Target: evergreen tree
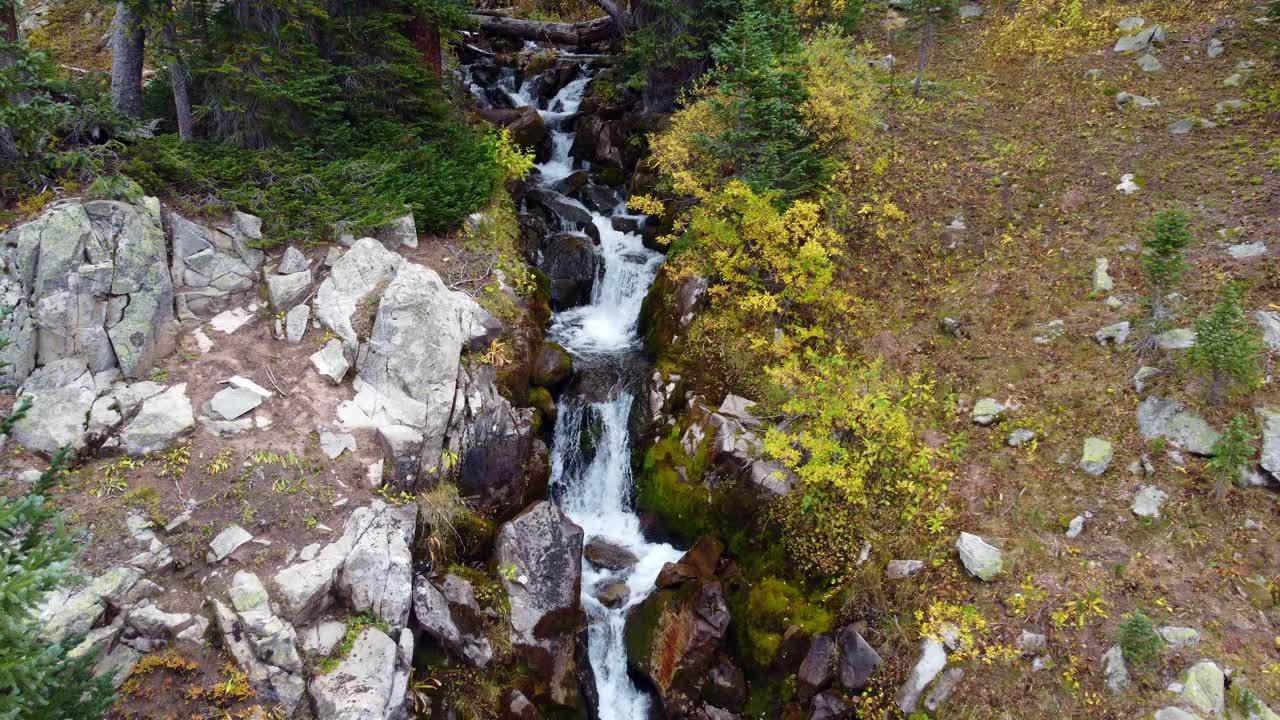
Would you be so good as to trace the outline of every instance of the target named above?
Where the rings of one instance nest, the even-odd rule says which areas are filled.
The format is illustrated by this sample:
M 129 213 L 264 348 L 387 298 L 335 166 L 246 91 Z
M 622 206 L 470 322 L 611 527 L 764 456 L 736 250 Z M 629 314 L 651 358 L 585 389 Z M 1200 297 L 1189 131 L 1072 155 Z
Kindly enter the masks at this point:
M 62 475 L 65 453 L 59 453 L 45 472 L 26 491 L 13 496 L 0 495 L 0 688 L 0 718 L 19 720 L 96 720 L 104 715 L 114 700 L 109 678 L 93 678 L 92 671 L 96 658 L 92 652 L 71 658 L 67 654 L 81 639 L 72 637 L 61 642 L 48 642 L 31 613 L 48 593 L 67 580 L 68 567 L 76 552 L 55 506 L 48 502 L 48 494 Z M 0 422 L 0 434 L 8 434 L 30 406 L 22 403 Z M 9 342 L 0 338 L 0 350 Z
M 913 83 L 913 94 L 919 94 L 929 54 L 936 40 L 937 27 L 952 20 L 958 15 L 958 4 L 956 0 L 908 0 L 898 8 L 906 14 L 911 25 L 920 28 L 921 38 L 918 54 L 917 73 Z
M 1229 282 L 1223 287 L 1221 299 L 1210 311 L 1195 321 L 1196 342 L 1187 352 L 1186 361 L 1192 368 L 1210 373 L 1209 403 L 1216 403 L 1226 382 L 1230 380 L 1250 389 L 1259 383 L 1261 371 L 1262 344 L 1257 335 L 1257 328 L 1246 319 L 1242 305 L 1242 290 Z
M 725 129 L 718 136 L 701 139 L 709 151 L 724 162 L 729 176 L 740 178 L 758 192 L 780 190 L 784 198 L 789 199 L 805 194 L 822 185 L 830 173 L 830 168 L 814 149 L 815 138 L 805 126 L 800 108 L 808 96 L 795 71 L 787 67 L 787 55 L 795 50 L 796 32 L 787 13 L 768 14 L 753 0 L 748 0 L 712 51 L 716 66 L 712 78 L 716 84 L 716 92 L 710 99 L 712 111 Z
M 1190 215 L 1185 209 L 1171 208 L 1155 214 L 1138 235 L 1144 249 L 1142 263 L 1153 288 L 1153 295 L 1151 299 L 1152 317 L 1158 321 L 1164 318 L 1163 304 L 1165 296 L 1176 289 L 1180 282 L 1186 266 L 1183 256 L 1183 250 L 1192 243 L 1193 237 L 1189 229 Z
M 31 51 L 19 35 L 15 0 L 0 0 L 0 195 L 16 189 L 28 178 L 43 169 L 36 167 L 38 161 L 43 159 L 53 131 L 69 114 L 69 106 L 54 97 L 56 83 L 52 66 L 43 54 Z
M 1215 494 L 1220 497 L 1225 495 L 1227 487 L 1232 484 L 1241 482 L 1241 470 L 1253 460 L 1254 448 L 1252 444 L 1256 437 L 1249 432 L 1249 419 L 1243 414 L 1239 414 L 1230 423 L 1213 447 L 1213 456 L 1207 466 L 1211 475 L 1215 480 Z

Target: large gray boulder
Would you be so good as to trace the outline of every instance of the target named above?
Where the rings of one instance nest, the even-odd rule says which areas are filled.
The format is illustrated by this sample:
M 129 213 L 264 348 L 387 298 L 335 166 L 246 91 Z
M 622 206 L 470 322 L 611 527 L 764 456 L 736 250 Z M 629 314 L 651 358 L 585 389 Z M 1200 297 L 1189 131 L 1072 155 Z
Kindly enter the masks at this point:
M 177 322 L 174 312 L 174 294 L 168 268 L 168 252 L 157 199 L 147 197 L 137 205 L 107 200 L 69 200 L 51 205 L 41 216 L 6 233 L 1 240 L 12 280 L 21 284 L 28 316 L 34 318 L 34 334 L 22 332 L 25 319 L 20 308 L 16 320 L 19 332 L 11 341 L 34 343 L 38 365 L 70 357 L 80 357 L 94 373 L 118 366 L 126 378 L 138 378 L 150 371 L 158 359 L 170 353 L 176 345 Z M 30 346 L 13 348 L 12 354 L 25 362 L 31 351 Z
M 405 699 L 408 661 L 404 659 L 404 640 L 399 645 L 386 634 L 375 628 L 366 628 L 355 640 L 348 655 L 334 670 L 315 679 L 310 686 L 310 694 L 313 701 L 317 720 L 398 720 L 406 716 Z M 407 649 L 411 660 L 412 643 L 410 638 Z
M 135 417 L 125 425 L 120 434 L 120 443 L 128 454 L 138 456 L 162 450 L 194 428 L 195 420 L 192 405 L 186 393 L 186 383 L 181 383 L 143 401 Z
M 296 648 L 296 634 L 293 626 L 273 613 L 268 592 L 255 574 L 238 571 L 233 578 L 230 594 L 231 607 L 218 600 L 212 601 L 216 621 L 221 632 L 225 646 L 247 676 L 260 701 L 282 707 L 287 715 L 292 715 L 302 697 L 306 687 L 304 667 Z
M 265 253 L 250 246 L 261 239 L 261 220 L 251 215 L 237 212 L 225 221 L 213 224 L 197 223 L 175 213 L 169 213 L 168 220 L 173 240 L 172 249 L 171 274 L 177 290 L 176 300 L 179 313 L 185 317 L 208 318 L 228 308 L 233 296 L 253 289 L 259 279 Z
M 420 575 L 415 580 L 413 602 L 414 616 L 419 626 L 449 652 L 483 671 L 493 659 L 493 651 L 489 641 L 483 632 L 483 617 L 470 583 L 452 573 L 436 581 Z
M 1137 421 L 1140 433 L 1146 441 L 1161 438 L 1189 452 L 1203 456 L 1212 455 L 1214 445 L 1220 435 L 1201 417 L 1187 410 L 1182 403 L 1151 396 L 1142 401 L 1137 410 Z
M 415 428 L 423 433 L 423 445 L 419 453 L 421 474 L 428 477 L 441 469 L 446 437 L 458 385 L 462 349 L 480 349 L 498 334 L 501 325 L 468 295 L 448 289 L 434 270 L 415 264 L 403 264 L 383 293 L 367 343 L 362 346 L 357 360 L 356 405 L 371 419 L 374 426 L 401 425 Z M 363 246 L 360 240 L 340 263 Z
M 302 624 L 312 620 L 331 604 L 339 592 L 356 612 L 370 611 L 395 630 L 406 626 L 412 598 L 411 549 L 415 533 L 417 505 L 394 506 L 375 500 L 369 506 L 355 509 L 348 519 L 342 537 L 319 550 L 313 558 L 282 568 L 273 578 L 282 612 L 295 623 Z
M 574 663 L 575 636 L 582 623 L 582 611 L 579 605 L 584 532 L 551 503 L 543 500 L 500 527 L 496 540 L 494 556 L 510 601 L 511 642 L 535 674 L 546 681 L 551 701 L 561 704 L 571 704 L 576 694 Z
M 62 447 L 68 447 L 73 453 L 84 448 L 90 411 L 99 395 L 93 375 L 86 366 L 83 358 L 70 357 L 51 362 L 30 375 L 18 393 L 18 402 L 31 401 L 31 408 L 14 426 L 12 433 L 15 440 L 31 451 L 51 456 Z
M 401 256 L 388 250 L 372 238 L 361 238 L 334 265 L 330 274 L 318 288 L 315 303 L 315 315 L 318 322 L 338 336 L 353 351 L 357 348 L 358 340 L 352 321 L 357 310 L 372 298 L 376 302 L 376 295 L 389 284 L 405 261 Z

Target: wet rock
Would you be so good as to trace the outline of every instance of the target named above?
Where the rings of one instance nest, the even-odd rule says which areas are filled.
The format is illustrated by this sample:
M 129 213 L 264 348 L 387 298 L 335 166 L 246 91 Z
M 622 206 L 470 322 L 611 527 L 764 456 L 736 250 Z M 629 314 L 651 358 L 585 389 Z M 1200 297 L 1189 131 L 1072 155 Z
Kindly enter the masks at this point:
M 610 608 L 618 608 L 624 606 L 630 597 L 630 591 L 628 586 L 622 582 L 613 582 L 602 588 L 596 596 L 596 599 L 604 606 Z
M 728 655 L 721 654 L 711 669 L 702 687 L 702 697 L 705 702 L 718 708 L 722 708 L 731 712 L 740 712 L 747 702 L 747 686 L 744 672 L 737 667 Z
M 1204 419 L 1186 409 L 1181 402 L 1165 400 L 1152 396 L 1143 400 L 1137 408 L 1137 424 L 1142 437 L 1149 441 L 1162 438 L 1182 449 L 1198 455 L 1207 456 L 1212 454 L 1213 447 L 1220 435 L 1210 427 Z
M 596 537 L 586 544 L 584 551 L 584 557 L 590 562 L 598 567 L 615 571 L 624 570 L 634 566 L 638 561 L 636 555 L 626 548 L 612 543 L 604 539 Z
M 513 118 L 504 123 L 511 134 L 513 140 L 522 146 L 536 148 L 542 145 L 547 138 L 547 129 L 544 121 L 535 108 L 531 107 L 516 108 Z
M 692 567 L 679 563 L 666 563 L 660 571 L 655 581 L 655 586 L 659 588 L 669 588 L 677 586 L 689 580 L 696 579 L 699 575 Z
M 973 576 L 985 581 L 990 581 L 1000 574 L 1003 568 L 1003 560 L 1001 551 L 985 542 L 981 537 L 969 533 L 961 532 L 956 546 L 962 562 L 967 571 Z
M 533 357 L 531 382 L 535 385 L 545 387 L 554 387 L 570 377 L 572 373 L 573 365 L 571 356 L 558 343 L 544 343 Z
M 716 574 L 723 549 L 723 545 L 715 536 L 708 535 L 700 537 L 678 562 L 682 565 L 691 568 L 694 572 L 703 577 L 711 577 Z
M 576 306 L 589 301 L 600 263 L 594 244 L 588 237 L 574 233 L 559 233 L 548 236 L 543 242 L 539 267 L 548 275 L 553 308 L 562 309 Z
M 821 633 L 813 637 L 810 647 L 795 676 L 795 686 L 797 698 L 803 703 L 829 687 L 834 680 L 834 670 L 838 649 L 835 639 L 830 633 Z
M 511 640 L 516 651 L 544 681 L 549 701 L 562 705 L 572 705 L 577 695 L 574 662 L 575 634 L 583 621 L 579 604 L 583 531 L 552 504 L 546 501 L 537 503 L 501 527 L 496 538 L 494 557 L 498 568 L 511 568 L 501 576 L 511 604 Z
M 698 707 L 702 684 L 719 654 L 719 645 L 728 628 L 730 616 L 720 583 L 706 579 L 687 583 L 674 590 L 663 590 L 653 593 L 628 616 L 625 633 L 629 664 L 633 670 L 649 680 L 657 693 L 668 716 L 688 715 Z
M 840 650 L 838 677 L 841 686 L 850 691 L 860 691 L 868 685 L 873 674 L 881 662 L 881 658 L 854 627 L 850 625 L 845 627 L 837 636 Z
M 493 650 L 483 631 L 483 617 L 470 583 L 455 575 L 447 574 L 438 583 L 419 575 L 415 580 L 413 596 L 414 616 L 419 626 L 452 654 L 483 671 L 493 659 Z

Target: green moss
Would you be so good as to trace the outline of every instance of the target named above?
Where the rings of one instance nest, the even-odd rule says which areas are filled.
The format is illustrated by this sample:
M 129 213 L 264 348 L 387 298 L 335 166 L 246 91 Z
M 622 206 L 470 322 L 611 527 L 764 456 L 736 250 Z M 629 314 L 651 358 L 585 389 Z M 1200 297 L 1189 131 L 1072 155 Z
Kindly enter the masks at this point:
M 737 622 L 739 638 L 749 657 L 759 669 L 766 669 L 772 665 L 776 657 L 783 633 L 791 626 L 798 626 L 810 636 L 830 630 L 833 619 L 820 602 L 808 596 L 799 588 L 776 577 L 766 577 L 742 589 L 731 599 L 732 612 Z
M 669 436 L 653 445 L 645 455 L 642 471 L 638 484 L 637 506 L 641 511 L 653 513 L 659 517 L 665 529 L 680 541 L 691 543 L 702 535 L 715 532 L 714 497 L 700 482 L 706 466 L 706 451 L 701 449 L 694 458 L 689 458 L 680 444 L 680 428 L 676 427 Z M 685 472 L 683 479 L 680 474 L 682 468 Z

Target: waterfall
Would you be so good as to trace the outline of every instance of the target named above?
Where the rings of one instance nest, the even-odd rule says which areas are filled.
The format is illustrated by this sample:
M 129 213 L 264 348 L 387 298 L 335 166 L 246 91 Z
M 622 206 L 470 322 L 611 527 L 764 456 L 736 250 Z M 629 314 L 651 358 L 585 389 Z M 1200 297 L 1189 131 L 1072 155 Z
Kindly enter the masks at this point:
M 566 514 L 584 529 L 586 543 L 598 538 L 631 551 L 640 561 L 626 571 L 608 571 L 583 560 L 582 605 L 589 619 L 588 652 L 599 696 L 599 715 L 602 720 L 647 720 L 650 716 L 650 697 L 635 686 L 628 674 L 623 632 L 627 613 L 650 594 L 662 565 L 679 560 L 682 553 L 669 545 L 650 543 L 644 538 L 632 506 L 633 482 L 631 463 L 633 444 L 629 422 L 636 391 L 644 387 L 643 363 L 627 362 L 643 351 L 637 330 L 641 305 L 664 257 L 644 246 L 641 235 L 614 230 L 612 216 L 625 214 L 625 201 L 608 213 L 590 212 L 601 241 L 597 250 L 603 271 L 594 284 L 590 303 L 555 313 L 548 334 L 571 354 L 579 371 L 590 370 L 594 382 L 602 377 L 613 387 L 606 393 L 595 392 L 590 399 L 571 389 L 560 398 L 551 455 L 553 496 Z M 532 105 L 539 111 L 550 134 L 551 152 L 547 161 L 537 165 L 537 186 L 553 193 L 556 182 L 581 169 L 571 155 L 575 115 L 592 78 L 592 69 L 583 61 L 578 77 L 543 103 L 538 100 L 533 78 L 516 87 L 514 72 L 503 68 L 497 85 L 517 106 Z M 631 594 L 619 608 L 606 607 L 595 598 L 601 586 L 623 581 Z M 484 94 L 473 84 L 472 91 L 483 102 Z

